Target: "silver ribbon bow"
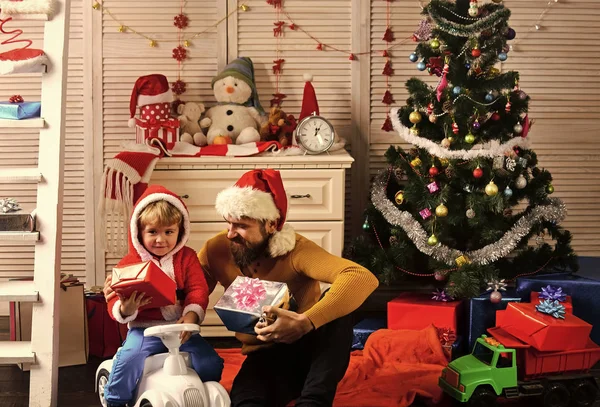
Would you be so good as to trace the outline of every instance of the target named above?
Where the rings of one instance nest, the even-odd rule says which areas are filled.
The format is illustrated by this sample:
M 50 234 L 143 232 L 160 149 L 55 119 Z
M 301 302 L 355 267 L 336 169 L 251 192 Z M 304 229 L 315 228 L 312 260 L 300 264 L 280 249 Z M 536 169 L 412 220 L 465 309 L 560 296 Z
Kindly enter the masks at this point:
M 5 199 L 0 199 L 0 210 L 2 213 L 15 212 L 21 210 L 19 204 L 16 199 L 12 198 L 3 198 Z

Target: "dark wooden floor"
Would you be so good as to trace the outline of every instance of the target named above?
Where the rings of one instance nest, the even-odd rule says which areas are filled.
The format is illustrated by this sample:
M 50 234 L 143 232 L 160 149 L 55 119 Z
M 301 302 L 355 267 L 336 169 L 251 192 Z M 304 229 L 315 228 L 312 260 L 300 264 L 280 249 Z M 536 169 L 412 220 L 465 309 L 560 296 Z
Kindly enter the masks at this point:
M 86 365 L 59 368 L 59 382 L 58 407 L 100 407 L 98 396 L 95 392 L 95 374 L 97 366 L 103 361 L 99 358 L 91 357 Z M 0 366 L 0 407 L 28 407 L 29 373 L 21 371 L 17 366 Z M 230 348 L 238 345 L 234 338 L 227 338 L 217 339 L 207 338 L 215 348 Z M 8 340 L 8 317 L 0 317 L 0 340 Z M 516 407 L 531 407 L 525 403 L 503 403 L 503 407 L 508 405 Z M 595 376 L 600 378 L 600 369 Z M 422 407 L 427 405 L 424 403 L 417 403 Z M 593 406 L 600 407 L 600 401 Z M 443 406 L 447 406 L 451 403 L 442 403 Z

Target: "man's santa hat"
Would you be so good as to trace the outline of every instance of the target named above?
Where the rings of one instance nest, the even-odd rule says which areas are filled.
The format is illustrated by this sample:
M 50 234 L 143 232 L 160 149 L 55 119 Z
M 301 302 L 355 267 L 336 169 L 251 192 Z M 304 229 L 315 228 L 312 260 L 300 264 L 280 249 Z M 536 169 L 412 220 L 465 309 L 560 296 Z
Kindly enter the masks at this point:
M 245 217 L 263 221 L 276 221 L 276 230 L 269 240 L 268 250 L 272 258 L 286 254 L 295 248 L 295 230 L 289 225 L 285 224 L 288 206 L 288 201 L 281 177 L 280 172 L 272 169 L 260 169 L 247 172 L 232 186 L 220 192 L 216 199 L 216 211 L 225 218 L 241 219 Z
M 167 77 L 161 74 L 152 74 L 150 75 L 142 76 L 137 79 L 133 88 L 130 100 L 130 118 L 128 122 L 129 127 L 134 127 L 137 107 L 153 104 L 164 103 L 171 103 L 173 98 Z
M 49 14 L 53 13 L 55 1 L 53 0 L 0 0 L 0 16 L 3 20 L 7 15 L 30 14 Z
M 44 68 L 43 65 L 48 65 L 48 59 L 44 51 L 38 49 L 28 48 L 21 48 L 8 51 L 0 54 L 0 74 L 5 75 L 10 74 L 43 72 Z
M 311 74 L 306 73 L 304 76 L 305 84 L 300 115 L 299 116 L 298 121 L 302 120 L 302 119 L 315 113 L 319 116 L 319 108 L 314 88 L 312 84 L 312 80 L 313 78 Z

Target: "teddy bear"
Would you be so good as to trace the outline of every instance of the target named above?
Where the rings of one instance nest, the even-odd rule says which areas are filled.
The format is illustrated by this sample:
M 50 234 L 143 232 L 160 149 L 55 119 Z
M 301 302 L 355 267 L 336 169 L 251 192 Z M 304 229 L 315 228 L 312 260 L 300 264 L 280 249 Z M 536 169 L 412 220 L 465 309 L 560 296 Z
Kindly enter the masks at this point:
M 297 124 L 293 115 L 287 115 L 279 106 L 273 106 L 270 111 L 268 121 L 261 126 L 260 131 L 261 139 L 265 141 L 277 141 L 284 147 L 292 144 L 292 140 L 293 132 Z
M 225 67 L 223 71 L 213 78 L 211 84 L 217 104 L 209 109 L 200 123 L 201 127 L 206 133 L 208 144 L 213 144 L 216 137 L 221 136 L 227 136 L 236 144 L 241 144 L 260 141 L 259 128 L 266 119 L 264 110 L 260 104 L 254 81 L 254 72 L 252 60 L 246 57 L 242 57 L 233 61 Z
M 204 105 L 202 103 L 189 102 L 185 103 L 182 103 L 177 106 L 178 119 L 180 123 L 180 141 L 188 143 L 201 147 L 207 145 L 207 139 L 201 129 L 199 122 L 201 116 L 205 109 Z

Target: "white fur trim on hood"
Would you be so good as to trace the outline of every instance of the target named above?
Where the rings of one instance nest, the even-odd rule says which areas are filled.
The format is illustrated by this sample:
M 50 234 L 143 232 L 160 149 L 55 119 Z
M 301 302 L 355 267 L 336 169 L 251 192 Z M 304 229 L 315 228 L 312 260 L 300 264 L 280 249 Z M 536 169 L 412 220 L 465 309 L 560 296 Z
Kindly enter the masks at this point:
M 296 236 L 295 230 L 289 224 L 284 224 L 281 231 L 277 231 L 271 236 L 268 247 L 269 253 L 272 258 L 285 255 L 291 251 L 295 248 Z
M 236 219 L 240 219 L 244 217 L 260 220 L 268 220 L 273 221 L 280 218 L 280 213 L 270 193 L 254 189 L 251 187 L 242 187 L 232 186 L 222 191 L 217 195 L 215 207 L 218 213 L 225 218 L 230 217 Z

